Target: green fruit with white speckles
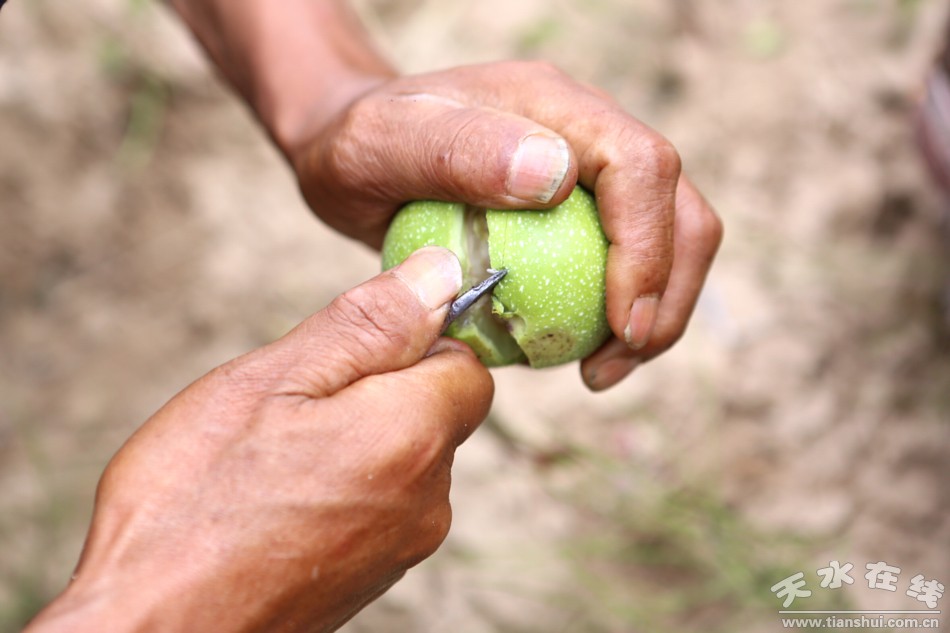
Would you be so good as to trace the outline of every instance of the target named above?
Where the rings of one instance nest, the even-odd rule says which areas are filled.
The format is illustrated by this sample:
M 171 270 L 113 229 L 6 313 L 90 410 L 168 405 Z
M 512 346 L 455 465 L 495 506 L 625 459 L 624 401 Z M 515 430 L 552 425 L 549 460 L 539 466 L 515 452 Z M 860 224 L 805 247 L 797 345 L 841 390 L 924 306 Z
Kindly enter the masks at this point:
M 422 246 L 436 245 L 451 249 L 459 258 L 464 272 L 466 288 L 487 277 L 487 268 L 509 270 L 490 296 L 482 298 L 449 328 L 447 335 L 467 343 L 486 366 L 500 366 L 527 361 L 535 369 L 582 359 L 602 345 L 610 335 L 605 308 L 605 274 L 608 243 L 601 226 L 593 196 L 578 186 L 566 201 L 550 210 L 486 210 L 455 203 L 424 201 L 407 204 L 393 219 L 382 249 L 383 269 L 392 268 Z

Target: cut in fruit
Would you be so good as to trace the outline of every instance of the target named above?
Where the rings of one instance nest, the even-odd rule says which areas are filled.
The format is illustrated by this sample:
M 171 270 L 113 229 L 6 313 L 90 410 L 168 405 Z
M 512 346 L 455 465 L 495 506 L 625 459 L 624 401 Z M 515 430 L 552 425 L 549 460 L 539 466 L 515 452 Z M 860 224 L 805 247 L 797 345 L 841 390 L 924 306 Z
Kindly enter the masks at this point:
M 533 367 L 545 367 L 583 358 L 597 349 L 610 335 L 605 308 L 605 273 L 608 242 L 602 230 L 593 197 L 578 186 L 565 202 L 550 210 L 486 210 L 455 203 L 424 201 L 407 204 L 395 217 L 386 236 L 382 252 L 384 269 L 392 268 L 422 246 L 436 245 L 451 249 L 458 256 L 464 272 L 466 289 L 486 277 L 488 269 L 506 268 L 509 272 L 489 297 L 483 297 L 448 329 L 447 335 L 467 343 L 486 366 L 499 366 L 527 361 Z

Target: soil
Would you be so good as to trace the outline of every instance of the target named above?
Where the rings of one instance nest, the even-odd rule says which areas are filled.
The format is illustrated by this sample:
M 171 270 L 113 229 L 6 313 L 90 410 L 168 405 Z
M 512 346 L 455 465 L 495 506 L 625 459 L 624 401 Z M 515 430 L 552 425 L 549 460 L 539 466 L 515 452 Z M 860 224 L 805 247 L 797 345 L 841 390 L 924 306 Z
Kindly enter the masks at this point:
M 725 219 L 727 237 L 689 332 L 675 348 L 605 395 L 588 394 L 572 366 L 538 372 L 517 368 L 495 371 L 497 394 L 491 417 L 458 453 L 454 476 L 454 526 L 442 549 L 346 626 L 345 631 L 779 631 L 782 602 L 772 587 L 800 571 L 813 596 L 796 600 L 792 609 L 917 610 L 925 605 L 907 593 L 915 576 L 950 583 L 950 294 L 946 204 L 928 179 L 913 133 L 914 108 L 943 33 L 948 7 L 938 0 L 723 0 L 540 0 L 461 2 L 374 0 L 358 5 L 382 47 L 407 73 L 514 57 L 548 59 L 579 79 L 599 86 L 676 144 L 689 174 Z M 0 541 L 0 630 L 16 630 L 66 583 L 80 550 L 99 473 L 127 436 L 170 396 L 216 364 L 269 341 L 378 269 L 377 254 L 330 231 L 308 213 L 287 167 L 240 102 L 222 85 L 180 25 L 163 8 L 132 0 L 10 0 L 0 16 Z M 900 568 L 895 591 L 869 587 L 867 565 L 881 562 Z M 820 587 L 819 569 L 852 562 L 852 585 Z

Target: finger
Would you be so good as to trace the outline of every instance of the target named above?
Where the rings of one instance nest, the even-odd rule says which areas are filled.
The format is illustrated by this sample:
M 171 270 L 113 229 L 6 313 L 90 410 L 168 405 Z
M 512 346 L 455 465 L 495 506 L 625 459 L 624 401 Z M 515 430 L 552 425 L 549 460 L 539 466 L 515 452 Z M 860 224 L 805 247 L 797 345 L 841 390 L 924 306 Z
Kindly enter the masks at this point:
M 682 177 L 677 192 L 677 207 L 674 235 L 676 256 L 667 289 L 658 307 L 656 326 L 649 342 L 639 350 L 631 350 L 624 340 L 613 339 L 581 363 L 581 370 L 584 381 L 592 390 L 599 391 L 609 388 L 624 378 L 641 363 L 658 355 L 673 345 L 685 331 L 716 253 L 722 241 L 723 229 L 721 219 L 686 177 Z
M 607 314 L 613 332 L 633 349 L 643 347 L 650 338 L 656 323 L 659 301 L 666 289 L 673 261 L 673 221 L 675 210 L 675 193 L 680 172 L 680 159 L 674 148 L 665 138 L 627 113 L 611 99 L 579 85 L 553 66 L 541 63 L 506 63 L 503 68 L 487 65 L 452 70 L 458 92 L 449 95 L 464 101 L 466 91 L 494 103 L 496 107 L 518 113 L 561 134 L 568 142 L 577 156 L 579 182 L 595 193 L 605 232 L 611 243 L 607 271 Z M 520 90 L 520 86 L 531 86 L 531 91 Z
M 440 338 L 429 357 L 406 372 L 402 377 L 408 380 L 413 378 L 417 384 L 432 385 L 425 407 L 433 414 L 429 423 L 449 430 L 453 447 L 461 445 L 476 429 L 487 416 L 491 407 L 494 391 L 494 384 L 491 374 L 467 345 L 451 338 Z M 431 393 L 440 393 L 439 402 L 435 403 Z
M 530 119 L 482 105 L 471 105 L 425 92 L 369 97 L 353 107 L 335 134 L 320 143 L 314 144 L 297 164 L 298 173 L 312 174 L 303 184 L 306 199 L 326 207 L 328 197 L 348 197 L 340 204 L 387 205 L 419 199 L 436 199 L 463 202 L 481 207 L 536 208 L 560 203 L 570 193 L 577 179 L 576 161 L 568 144 L 562 136 Z M 345 218 L 330 218 L 352 235 L 354 217 L 369 216 L 371 224 L 355 229 L 374 238 L 370 242 L 379 242 L 385 227 L 374 225 L 380 215 L 355 211 Z
M 294 393 L 315 398 L 329 395 L 366 376 L 403 369 L 421 360 L 437 340 L 450 302 L 457 294 L 463 281 L 458 259 L 448 250 L 436 247 L 427 247 L 417 251 L 400 265 L 337 297 L 328 307 L 312 316 L 267 350 L 265 361 L 278 366 L 281 383 L 274 389 L 281 393 Z
M 677 206 L 674 236 L 676 255 L 669 285 L 661 303 L 655 330 L 648 344 L 639 350 L 645 359 L 653 358 L 673 346 L 685 332 L 723 238 L 723 227 L 721 219 L 688 178 L 682 177 L 677 190 Z
M 326 418 L 328 405 L 337 409 L 339 418 L 353 421 L 347 431 L 360 436 L 346 441 L 352 448 L 358 440 L 360 448 L 349 452 L 350 466 L 372 483 L 372 494 L 402 508 L 415 507 L 412 526 L 407 526 L 403 517 L 400 533 L 408 536 L 400 545 L 389 543 L 400 565 L 411 566 L 433 553 L 446 537 L 451 521 L 451 508 L 449 504 L 450 470 L 456 447 L 467 438 L 488 414 L 494 389 L 491 375 L 466 346 L 453 342 L 436 348 L 434 353 L 417 364 L 397 372 L 369 376 L 326 399 L 311 402 Z
M 563 133 L 579 155 L 579 182 L 594 192 L 605 233 L 609 241 L 606 284 L 608 321 L 614 333 L 633 349 L 641 348 L 650 340 L 657 320 L 659 301 L 666 292 L 674 257 L 673 233 L 676 184 L 680 174 L 680 160 L 674 148 L 665 138 L 616 107 L 606 107 L 602 98 L 579 92 L 574 105 L 580 112 L 571 113 L 567 108 L 542 120 Z
M 370 437 L 362 452 L 370 463 L 389 460 L 400 463 L 393 467 L 400 472 L 409 472 L 415 463 L 422 467 L 437 460 L 432 456 L 453 450 L 468 438 L 488 413 L 494 392 L 493 377 L 467 346 L 450 339 L 441 339 L 430 355 L 414 365 L 398 371 L 368 376 L 315 405 L 329 402 L 344 412 L 358 412 L 350 415 L 350 419 L 366 420 L 363 431 Z M 391 424 L 383 424 L 382 420 L 392 420 Z

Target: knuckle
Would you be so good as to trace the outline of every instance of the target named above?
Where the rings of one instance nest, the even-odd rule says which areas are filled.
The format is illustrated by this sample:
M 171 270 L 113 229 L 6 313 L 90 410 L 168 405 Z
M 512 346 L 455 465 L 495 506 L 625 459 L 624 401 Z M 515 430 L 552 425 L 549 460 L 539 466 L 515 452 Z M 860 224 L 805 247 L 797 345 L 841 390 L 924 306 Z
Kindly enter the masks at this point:
M 405 567 L 412 567 L 433 555 L 438 549 L 448 535 L 451 524 L 452 516 L 451 507 L 447 499 L 432 506 L 414 521 L 410 522 L 412 529 L 407 535 L 403 551 L 399 557 L 399 565 Z
M 649 182 L 657 181 L 663 190 L 672 189 L 679 180 L 682 163 L 679 153 L 670 141 L 657 132 L 632 121 L 626 114 L 618 114 L 619 118 L 612 118 L 606 124 L 614 141 L 606 148 L 600 162 L 606 165 L 621 166 L 632 168 Z
M 370 352 L 380 349 L 380 345 L 404 347 L 409 344 L 407 333 L 400 325 L 398 315 L 394 314 L 396 301 L 388 301 L 385 293 L 374 292 L 362 286 L 358 286 L 338 296 L 330 305 L 327 311 L 327 317 L 333 325 L 334 332 L 345 344 L 358 346 Z
M 721 243 L 724 236 L 724 225 L 720 217 L 711 209 L 704 206 L 702 210 L 698 215 L 696 231 L 698 240 L 710 245 L 715 250 Z
M 674 187 L 680 176 L 682 165 L 681 157 L 675 147 L 666 139 L 658 134 L 654 133 L 642 139 L 638 153 L 638 160 L 642 170 L 651 176 L 664 183 L 671 183 Z
M 375 99 L 368 95 L 354 101 L 349 104 L 341 115 L 339 126 L 342 130 L 358 130 L 369 124 L 375 123 L 378 119 L 379 109 Z
M 406 544 L 402 558 L 413 564 L 431 555 L 447 536 L 451 522 L 452 514 L 449 498 L 450 477 L 449 470 L 452 459 L 451 441 L 444 429 L 420 420 L 417 413 L 405 409 L 403 418 L 408 420 L 416 417 L 415 424 L 419 426 L 414 430 L 393 430 L 380 444 L 385 447 L 385 452 L 378 455 L 378 463 L 387 474 L 385 478 L 376 478 L 386 482 L 384 490 L 399 507 L 416 509 L 404 524 L 412 526 L 411 538 Z
M 718 214 L 700 198 L 685 201 L 683 213 L 678 213 L 677 222 L 679 226 L 678 230 L 684 242 L 696 248 L 698 252 L 707 253 L 712 258 L 724 238 L 724 225 Z
M 422 536 L 420 543 L 421 554 L 425 557 L 432 555 L 447 537 L 451 526 L 452 518 L 452 511 L 450 503 L 446 500 L 436 505 L 428 514 L 421 527 Z
M 681 175 L 682 163 L 679 153 L 670 141 L 658 133 L 637 122 L 624 113 L 613 113 L 602 122 L 600 135 L 611 139 L 609 143 L 591 146 L 582 159 L 598 166 L 601 172 L 624 173 L 644 195 L 652 198 L 672 200 Z
M 465 108 L 448 112 L 443 122 L 445 133 L 434 140 L 435 145 L 427 154 L 430 159 L 427 165 L 430 179 L 441 189 L 455 192 L 464 183 L 473 181 L 472 166 L 479 164 L 472 159 L 479 155 L 478 147 L 480 134 L 483 126 L 480 125 L 482 114 L 476 110 Z
M 114 497 L 123 490 L 121 483 L 122 479 L 120 474 L 116 472 L 118 468 L 117 462 L 114 458 L 107 466 L 101 476 L 96 488 L 95 495 L 96 505 L 100 507 L 113 500 Z
M 440 417 L 410 409 L 408 402 L 403 408 L 404 418 L 413 422 L 400 429 L 393 429 L 394 435 L 387 439 L 391 450 L 388 460 L 394 473 L 399 473 L 399 477 L 410 483 L 429 480 L 449 464 L 452 458 L 451 440 L 448 430 L 438 423 L 443 421 Z
M 336 126 L 335 132 L 329 138 L 315 171 L 324 174 L 327 181 L 362 190 L 372 187 L 374 182 L 367 168 L 367 155 L 371 154 L 371 148 L 365 147 L 365 139 L 376 138 L 386 138 L 385 130 L 380 130 L 380 122 L 379 111 L 373 99 L 365 98 L 355 102 L 342 114 Z
M 359 151 L 354 148 L 354 139 L 345 131 L 342 131 L 330 139 L 320 162 L 312 171 L 324 175 L 324 180 L 328 182 L 345 184 L 358 187 L 361 183 L 360 175 L 362 171 L 359 167 L 360 163 L 357 159 Z

